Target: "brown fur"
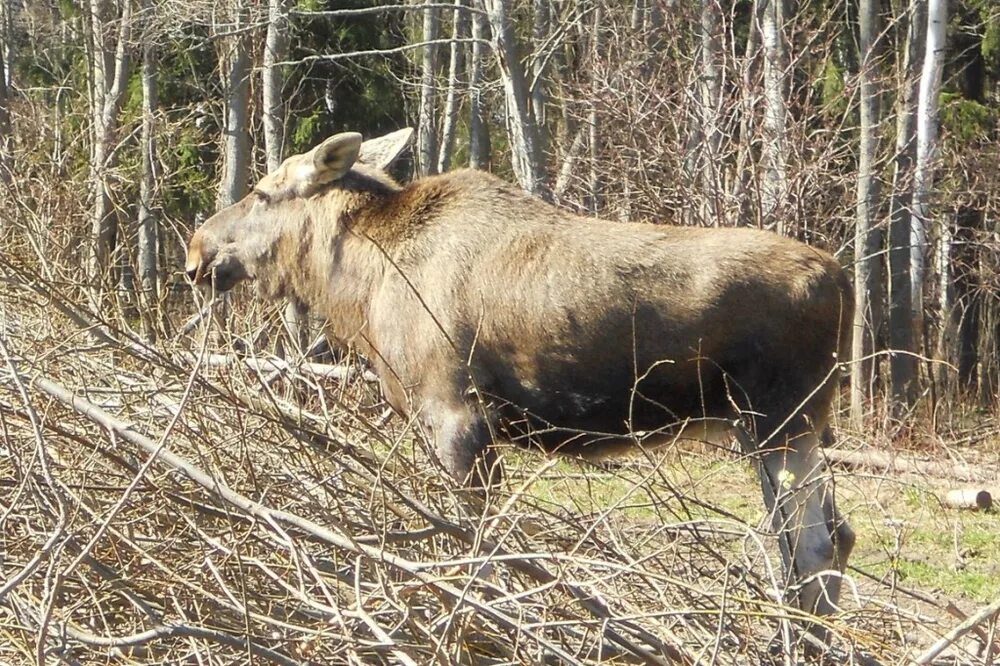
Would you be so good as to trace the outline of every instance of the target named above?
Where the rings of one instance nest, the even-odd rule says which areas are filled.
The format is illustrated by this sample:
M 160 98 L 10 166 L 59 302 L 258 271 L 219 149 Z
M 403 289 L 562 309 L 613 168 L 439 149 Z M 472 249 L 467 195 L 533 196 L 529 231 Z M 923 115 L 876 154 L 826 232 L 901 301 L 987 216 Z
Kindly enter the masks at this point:
M 848 351 L 853 308 L 851 284 L 836 260 L 826 253 L 775 234 L 741 228 L 705 229 L 608 222 L 577 216 L 529 196 L 497 178 L 479 171 L 458 171 L 398 186 L 381 171 L 387 161 L 369 164 L 311 153 L 293 157 L 257 185 L 257 194 L 214 216 L 192 237 L 187 268 L 194 278 L 227 288 L 242 278 L 255 278 L 262 296 L 294 298 L 326 318 L 330 335 L 357 345 L 375 365 L 390 403 L 401 413 L 418 414 L 435 440 L 441 462 L 459 479 L 468 476 L 494 437 L 572 454 L 599 455 L 641 442 L 654 444 L 684 432 L 703 437 L 740 421 L 767 450 L 798 452 L 803 476 L 811 476 L 816 434 L 827 426 L 839 355 Z M 820 515 L 825 539 L 815 538 L 819 560 L 842 568 L 852 539 L 846 527 L 838 527 L 831 501 L 816 505 L 803 484 L 799 510 Z M 351 140 L 335 137 L 323 145 L 357 151 Z

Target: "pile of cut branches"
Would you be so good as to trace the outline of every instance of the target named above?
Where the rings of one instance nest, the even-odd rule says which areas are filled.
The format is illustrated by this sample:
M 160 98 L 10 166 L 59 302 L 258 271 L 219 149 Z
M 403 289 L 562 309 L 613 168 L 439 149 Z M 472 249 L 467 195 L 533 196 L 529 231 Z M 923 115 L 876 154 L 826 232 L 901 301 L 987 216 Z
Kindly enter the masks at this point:
M 768 532 L 697 500 L 666 478 L 661 458 L 612 470 L 577 467 L 580 476 L 617 474 L 625 486 L 648 498 L 655 520 L 625 521 L 614 506 L 583 513 L 560 506 L 534 490 L 540 482 L 566 472 L 540 456 L 510 456 L 504 487 L 484 499 L 458 490 L 436 468 L 418 431 L 400 418 L 381 419 L 385 408 L 364 372 L 319 367 L 292 360 L 222 355 L 206 325 L 154 346 L 93 316 L 77 297 L 4 261 L 0 266 L 0 532 L 0 662 L 370 664 L 650 663 L 793 663 L 809 650 L 791 609 L 776 602 L 780 573 Z M 893 638 L 921 619 L 891 604 L 870 602 L 831 620 L 829 654 L 847 663 L 898 663 L 910 657 Z

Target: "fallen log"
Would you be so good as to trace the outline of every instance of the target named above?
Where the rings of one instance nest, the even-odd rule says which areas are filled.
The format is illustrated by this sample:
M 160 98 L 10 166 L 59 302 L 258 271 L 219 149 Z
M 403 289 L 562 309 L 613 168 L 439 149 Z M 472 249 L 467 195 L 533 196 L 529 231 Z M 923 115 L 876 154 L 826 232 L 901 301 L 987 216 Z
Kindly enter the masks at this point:
M 992 495 L 988 490 L 976 488 L 962 488 L 960 489 L 953 489 L 946 494 L 943 500 L 943 504 L 951 508 L 959 509 L 982 510 L 989 510 L 992 505 Z
M 847 451 L 836 449 L 825 449 L 826 458 L 832 462 L 852 467 L 867 467 L 887 472 L 915 474 L 944 479 L 953 479 L 966 482 L 993 484 L 999 481 L 997 470 L 981 470 L 965 464 L 919 460 L 885 452 L 872 450 L 860 451 Z

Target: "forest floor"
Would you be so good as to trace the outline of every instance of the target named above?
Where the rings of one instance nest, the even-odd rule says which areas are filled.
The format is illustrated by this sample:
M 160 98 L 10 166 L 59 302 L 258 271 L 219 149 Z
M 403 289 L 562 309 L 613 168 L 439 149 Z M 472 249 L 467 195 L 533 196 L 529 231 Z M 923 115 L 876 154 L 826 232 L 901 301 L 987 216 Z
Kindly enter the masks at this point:
M 901 587 L 912 587 L 963 607 L 989 602 L 1000 596 L 1000 510 L 974 511 L 951 508 L 942 503 L 946 492 L 969 484 L 949 480 L 839 468 L 836 476 L 838 507 L 857 533 L 857 544 L 850 564 L 859 571 L 862 590 L 865 578 L 883 581 L 893 580 Z M 725 454 L 705 449 L 670 453 L 665 467 L 667 476 L 689 496 L 729 512 L 752 525 L 763 524 L 765 516 L 756 475 L 749 465 Z M 564 461 L 552 474 L 542 478 L 535 491 L 539 498 L 549 497 L 554 504 L 570 507 L 582 513 L 602 512 L 613 506 L 626 519 L 640 526 L 656 519 L 649 493 L 621 481 L 615 474 L 594 469 L 570 471 L 577 465 Z M 706 518 L 709 511 L 692 512 Z M 577 475 L 584 474 L 589 478 L 583 483 Z
M 1000 506 L 983 511 L 947 507 L 943 499 L 951 489 L 984 487 L 947 478 L 864 469 L 849 469 L 835 464 L 837 504 L 856 532 L 857 541 L 843 595 L 845 628 L 869 613 L 890 607 L 920 620 L 896 637 L 905 651 L 919 651 L 937 640 L 942 633 L 1000 595 Z M 681 493 L 691 518 L 710 519 L 722 512 L 766 530 L 766 521 L 757 478 L 751 466 L 732 453 L 697 444 L 659 454 L 667 480 Z M 649 485 L 638 486 L 622 479 L 619 473 L 562 461 L 538 481 L 533 492 L 540 501 L 584 514 L 606 514 L 610 506 L 636 534 L 653 529 L 662 510 L 663 495 L 652 496 Z M 1000 438 L 994 437 L 961 451 L 962 462 L 998 480 L 988 489 L 1000 504 Z M 946 468 L 955 458 L 955 449 L 944 446 L 919 458 Z M 738 544 L 719 544 L 733 557 L 747 554 Z M 623 464 L 641 469 L 648 462 L 642 461 Z M 915 451 L 898 451 L 913 458 Z

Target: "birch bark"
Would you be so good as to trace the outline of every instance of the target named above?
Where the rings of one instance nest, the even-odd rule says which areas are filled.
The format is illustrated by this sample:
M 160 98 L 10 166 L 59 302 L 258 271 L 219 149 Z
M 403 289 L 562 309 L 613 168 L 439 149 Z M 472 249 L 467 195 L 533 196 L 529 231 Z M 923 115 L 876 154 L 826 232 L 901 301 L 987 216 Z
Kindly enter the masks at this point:
M 890 379 L 894 415 L 902 416 L 915 399 L 916 362 L 912 353 L 916 351 L 914 343 L 910 273 L 910 207 L 912 199 L 913 169 L 915 158 L 915 137 L 916 111 L 919 83 L 920 49 L 926 24 L 926 0 L 911 0 L 906 14 L 907 28 L 906 44 L 900 74 L 900 90 L 898 95 L 892 196 L 890 202 L 889 237 L 889 298 L 888 329 L 890 349 Z
M 879 61 L 880 50 L 879 40 L 880 30 L 877 0 L 859 0 L 860 88 L 860 114 L 861 118 L 854 243 L 855 249 L 855 304 L 851 375 L 851 418 L 855 427 L 860 428 L 863 424 L 866 404 L 871 397 L 874 384 L 873 370 L 877 366 L 868 358 L 874 347 L 874 332 L 878 330 L 881 318 L 881 256 L 882 236 L 875 222 L 881 190 L 878 177 L 879 127 L 881 104 Z
M 118 233 L 118 224 L 111 205 L 107 176 L 113 154 L 112 145 L 130 65 L 126 48 L 132 29 L 131 0 L 125 0 L 120 4 L 106 0 L 90 0 L 91 72 L 92 77 L 91 96 L 91 153 L 90 176 L 92 196 L 91 227 L 88 263 L 88 280 L 93 307 L 98 307 L 104 292 L 116 283 L 116 273 L 110 270 Z M 119 25 L 114 37 L 109 34 L 115 22 Z
M 419 175 L 424 176 L 437 173 L 438 163 L 436 100 L 437 96 L 437 74 L 438 48 L 436 44 L 428 44 L 422 47 L 421 75 L 417 146 L 417 171 Z M 439 11 L 431 5 L 436 4 L 435 0 L 426 0 L 423 11 L 423 38 L 425 42 L 433 42 L 439 38 Z
M 139 302 L 144 335 L 148 340 L 155 341 L 160 320 L 158 259 L 159 253 L 159 226 L 154 211 L 157 158 L 156 129 L 155 121 L 158 105 L 157 70 L 157 57 L 155 39 L 151 29 L 147 28 L 143 33 L 141 74 L 142 88 L 142 120 L 140 140 L 141 154 L 141 169 L 138 214 L 138 250 L 137 254 L 140 294 Z M 149 16 L 153 10 L 152 0 L 143 0 L 144 15 Z
M 927 0 L 927 27 L 923 61 L 918 98 L 916 125 L 916 161 L 914 171 L 912 213 L 910 221 L 910 266 L 911 308 L 914 332 L 918 340 L 922 334 L 924 302 L 923 290 L 926 273 L 927 239 L 930 195 L 933 185 L 938 125 L 938 103 L 941 87 L 947 23 L 947 0 Z
M 537 135 L 535 122 L 530 106 L 530 93 L 522 64 L 520 60 L 508 0 L 484 0 L 491 28 L 493 50 L 497 60 L 505 93 L 508 133 L 510 141 L 512 166 L 516 178 L 521 187 L 530 193 L 542 194 L 541 167 L 537 147 Z

